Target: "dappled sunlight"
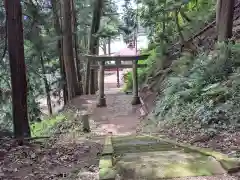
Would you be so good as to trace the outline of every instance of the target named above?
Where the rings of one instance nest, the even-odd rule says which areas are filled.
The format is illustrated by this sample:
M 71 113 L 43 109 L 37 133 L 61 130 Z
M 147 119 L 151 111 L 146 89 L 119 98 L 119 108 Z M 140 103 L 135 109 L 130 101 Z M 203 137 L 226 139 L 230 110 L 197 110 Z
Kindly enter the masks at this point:
M 96 102 L 92 100 L 87 100 L 87 103 L 92 104 Z

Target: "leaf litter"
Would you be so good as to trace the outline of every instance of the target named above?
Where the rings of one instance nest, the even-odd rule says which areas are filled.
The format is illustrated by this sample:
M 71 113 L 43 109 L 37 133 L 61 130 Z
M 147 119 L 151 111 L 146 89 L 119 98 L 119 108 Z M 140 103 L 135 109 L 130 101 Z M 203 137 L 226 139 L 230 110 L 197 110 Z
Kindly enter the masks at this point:
M 93 180 L 98 179 L 98 163 L 102 149 L 104 137 L 95 137 L 90 134 L 86 135 L 79 130 L 75 130 L 81 128 L 81 124 L 77 122 L 75 118 L 73 120 L 69 120 L 61 124 L 55 132 L 50 138 L 25 142 L 22 146 L 19 146 L 14 139 L 4 138 L 0 140 L 0 180 L 46 180 L 53 179 L 51 180 L 60 179 Z M 62 134 L 60 132 L 68 132 Z

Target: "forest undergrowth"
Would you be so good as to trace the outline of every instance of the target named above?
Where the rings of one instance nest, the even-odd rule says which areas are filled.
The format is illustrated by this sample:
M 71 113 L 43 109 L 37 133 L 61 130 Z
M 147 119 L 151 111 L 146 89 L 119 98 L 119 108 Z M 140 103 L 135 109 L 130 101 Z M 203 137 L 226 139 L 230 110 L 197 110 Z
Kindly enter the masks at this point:
M 183 55 L 172 64 L 171 71 L 163 81 L 158 82 L 155 86 L 158 90 L 158 96 L 156 102 L 156 106 L 143 123 L 143 132 L 159 133 L 169 138 L 174 139 L 180 142 L 189 143 L 203 147 L 209 147 L 235 157 L 240 157 L 240 122 L 239 118 L 240 112 L 240 83 L 239 79 L 240 73 L 240 62 L 239 55 L 240 43 L 226 45 L 222 44 L 216 45 L 215 50 L 209 53 L 205 52 L 199 53 L 194 59 L 188 55 Z M 225 55 L 231 51 L 228 58 Z
M 93 179 L 98 179 L 98 162 L 102 148 L 102 138 L 94 138 L 92 134 L 82 132 L 82 122 L 79 118 L 79 115 L 77 111 L 73 109 L 66 109 L 63 113 L 41 122 L 35 123 L 31 125 L 32 136 L 31 141 L 27 140 L 19 147 L 18 141 L 7 137 L 0 139 L 1 146 L 0 149 L 0 179 L 25 179 L 29 180 L 36 179 L 74 179 L 78 180 Z M 94 128 L 94 123 L 90 125 Z

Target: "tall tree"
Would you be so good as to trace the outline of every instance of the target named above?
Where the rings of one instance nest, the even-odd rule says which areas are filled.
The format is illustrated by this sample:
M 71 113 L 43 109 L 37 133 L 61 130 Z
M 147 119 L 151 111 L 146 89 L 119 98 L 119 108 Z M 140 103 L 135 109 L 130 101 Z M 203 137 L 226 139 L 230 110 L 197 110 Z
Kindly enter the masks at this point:
M 99 42 L 99 38 L 97 35 L 100 25 L 100 21 L 101 19 L 104 0 L 95 0 L 94 3 L 93 13 L 91 27 L 89 38 L 89 43 L 88 50 L 90 54 L 98 54 Z M 90 70 L 90 63 L 92 63 L 88 61 L 87 64 L 87 68 L 85 82 L 85 93 L 87 93 L 88 95 L 89 90 L 91 94 L 95 94 L 96 90 L 97 79 L 96 76 L 96 72 L 94 69 Z M 90 76 L 90 80 L 89 78 Z
M 136 12 L 133 8 L 131 2 L 131 0 L 125 0 L 125 3 L 123 5 L 123 11 L 124 11 L 122 19 L 123 23 L 123 26 L 119 28 L 122 30 L 123 34 L 123 36 L 125 43 L 134 42 L 134 43 L 135 45 L 135 41 L 134 41 L 135 37 L 134 33 L 137 26 L 136 17 Z
M 63 14 L 62 10 L 62 6 L 61 2 L 56 3 L 58 2 L 55 0 L 51 0 L 53 14 L 54 22 L 54 28 L 56 33 L 59 37 L 58 41 L 57 42 L 57 47 L 56 47 L 59 58 L 60 68 L 61 75 L 62 81 L 65 83 L 62 83 L 63 94 L 64 104 L 68 103 L 67 102 L 67 95 L 66 78 L 66 74 L 64 65 L 63 52 L 63 46 L 62 29 L 62 19 L 59 17 Z
M 13 115 L 14 133 L 15 137 L 27 137 L 31 136 L 28 119 L 27 106 L 27 91 L 26 70 L 24 58 L 23 32 L 22 15 L 22 10 L 20 0 L 5 0 L 5 4 L 7 21 L 8 46 L 9 57 L 10 61 L 11 76 L 12 94 L 12 103 Z
M 217 5 L 217 18 L 216 16 L 217 22 L 216 20 L 217 24 L 218 36 L 218 41 L 225 41 L 229 39 L 227 38 L 231 38 L 232 34 L 233 21 L 234 9 L 235 0 L 218 0 Z
M 82 88 L 81 81 L 82 77 L 81 79 L 80 69 L 79 64 L 80 66 L 80 60 L 78 55 L 78 51 L 79 47 L 78 44 L 77 27 L 77 18 L 76 13 L 74 0 L 71 0 L 71 9 L 72 15 L 71 13 L 72 19 L 72 30 L 73 34 L 72 35 L 74 51 L 74 58 L 76 70 L 77 81 L 78 83 L 78 88 L 76 93 L 78 94 L 76 95 L 81 95 L 82 93 Z
M 45 90 L 47 98 L 47 103 L 49 114 L 52 115 L 53 113 L 51 99 L 51 95 L 50 93 L 51 89 L 48 82 L 46 75 L 46 70 L 44 64 L 44 60 L 42 55 L 39 56 L 39 57 L 41 64 L 43 77 L 42 77 L 44 82 Z
M 63 0 L 63 45 L 63 51 L 64 61 L 66 76 L 67 85 L 68 93 L 68 100 L 70 100 L 75 97 L 77 88 L 77 81 L 76 70 L 74 60 L 73 46 L 72 35 L 72 25 L 71 6 L 71 0 Z

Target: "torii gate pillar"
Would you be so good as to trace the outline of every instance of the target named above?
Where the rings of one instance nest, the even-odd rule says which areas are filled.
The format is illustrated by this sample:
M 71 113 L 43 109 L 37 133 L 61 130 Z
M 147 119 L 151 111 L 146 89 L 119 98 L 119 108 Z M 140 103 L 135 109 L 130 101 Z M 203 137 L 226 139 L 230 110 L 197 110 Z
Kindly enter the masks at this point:
M 131 103 L 132 105 L 136 105 L 141 104 L 140 98 L 138 94 L 138 82 L 137 67 L 137 62 L 138 61 L 134 60 L 132 62 L 132 72 L 133 88 L 133 98 Z
M 105 61 L 100 61 L 99 64 L 99 95 L 97 105 L 97 107 L 106 107 L 106 100 L 104 92 L 104 69 Z

